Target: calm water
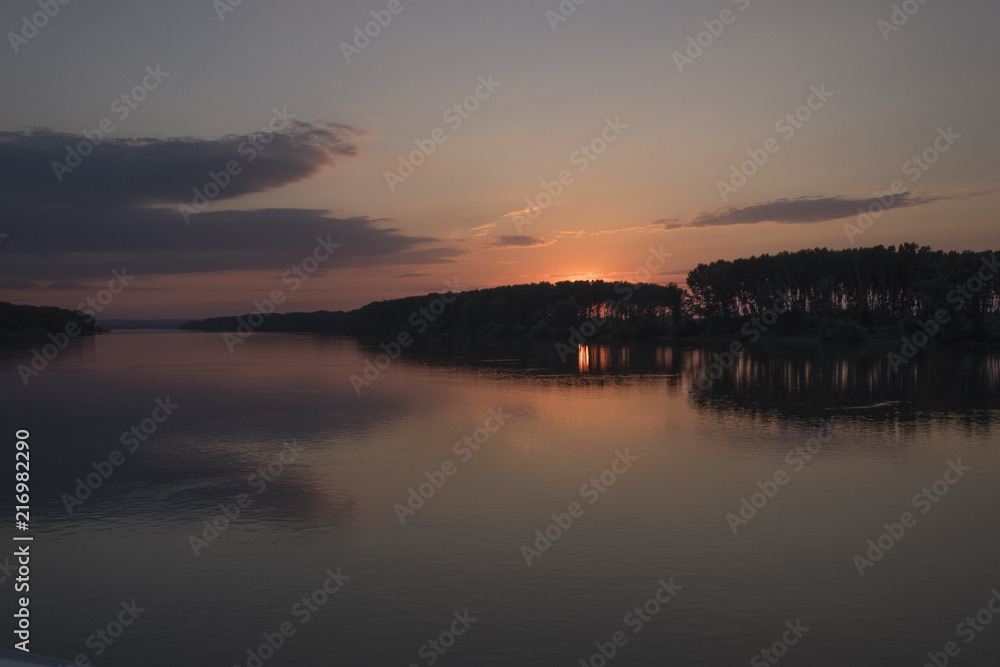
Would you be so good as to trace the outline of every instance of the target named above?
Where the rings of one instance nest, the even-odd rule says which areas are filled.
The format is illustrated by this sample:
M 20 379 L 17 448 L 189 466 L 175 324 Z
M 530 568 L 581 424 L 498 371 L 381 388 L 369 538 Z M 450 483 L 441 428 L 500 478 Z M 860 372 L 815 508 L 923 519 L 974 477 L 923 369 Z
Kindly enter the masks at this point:
M 711 352 L 690 347 L 588 348 L 564 365 L 548 348 L 410 350 L 357 396 L 349 380 L 377 350 L 350 339 L 258 334 L 230 356 L 217 333 L 121 332 L 76 342 L 25 388 L 13 370 L 26 351 L 6 348 L 2 381 L 5 451 L 12 451 L 15 429 L 29 429 L 32 458 L 32 649 L 68 660 L 82 653 L 102 667 L 258 664 L 247 656 L 282 626 L 295 631 L 263 665 L 579 665 L 621 631 L 610 665 L 771 665 L 757 653 L 788 637 L 795 645 L 775 647 L 787 665 L 922 665 L 953 640 L 961 650 L 953 665 L 994 665 L 1000 655 L 1000 618 L 970 636 L 956 626 L 985 607 L 1000 580 L 1000 436 L 1000 355 L 944 351 L 897 373 L 884 364 L 884 354 L 760 348 L 701 393 L 691 391 Z M 64 497 L 117 448 L 125 461 L 69 516 Z M 915 522 L 861 577 L 855 559 L 907 511 Z M 196 556 L 190 540 L 243 492 L 252 502 Z M 119 440 L 167 398 L 179 407 L 131 452 Z M 527 566 L 523 549 L 574 503 L 580 503 L 572 524 Z M 444 484 L 401 524 L 399 507 L 428 474 Z M 730 524 L 760 483 L 774 496 L 734 533 Z M 97 638 L 133 599 L 142 610 L 109 646 Z M 307 619 L 301 603 L 338 570 L 348 578 L 334 594 L 317 593 Z M 675 595 L 667 604 L 649 603 L 639 630 L 636 612 L 672 579 Z M 969 470 L 938 484 L 934 502 L 916 498 L 959 462 Z M 293 440 L 301 452 L 279 466 L 283 446 Z M 2 582 L 9 625 L 13 581 Z M 786 621 L 809 630 L 790 635 Z M 274 475 L 250 477 L 270 464 Z

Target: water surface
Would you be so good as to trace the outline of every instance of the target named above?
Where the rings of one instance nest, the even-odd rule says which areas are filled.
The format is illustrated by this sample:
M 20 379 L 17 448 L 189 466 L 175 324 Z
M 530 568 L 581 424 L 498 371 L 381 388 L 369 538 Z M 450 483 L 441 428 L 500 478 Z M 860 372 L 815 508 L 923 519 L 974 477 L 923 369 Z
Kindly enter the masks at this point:
M 761 346 L 700 393 L 694 386 L 715 350 L 671 346 L 586 347 L 564 364 L 549 347 L 442 346 L 409 350 L 357 394 L 350 380 L 378 350 L 376 345 L 343 338 L 257 334 L 230 354 L 217 333 L 117 332 L 75 342 L 26 388 L 12 369 L 28 357 L 24 348 L 4 349 L 4 424 L 9 443 L 16 428 L 31 430 L 34 555 L 32 566 L 33 651 L 70 659 L 82 653 L 101 666 L 239 665 L 285 622 L 295 631 L 264 665 L 430 665 L 576 665 L 621 631 L 626 639 L 609 665 L 747 665 L 798 620 L 807 630 L 782 660 L 791 665 L 920 665 L 951 640 L 962 648 L 953 665 L 988 665 L 1000 658 L 1000 623 L 986 626 L 967 644 L 955 626 L 984 607 L 999 582 L 1000 357 L 995 353 L 943 350 L 894 372 L 881 353 Z M 916 523 L 862 577 L 854 559 L 907 511 Z M 116 448 L 126 461 L 69 514 L 65 497 Z M 523 548 L 575 502 L 583 512 L 528 566 Z M 191 540 L 243 492 L 252 502 L 195 556 Z M 152 416 L 158 398 L 180 406 L 132 453 L 121 434 Z M 788 481 L 735 534 L 731 517 L 777 474 Z M 133 600 L 144 610 L 109 646 L 91 638 Z M 415 513 L 399 511 L 409 494 L 448 462 L 452 472 Z M 970 468 L 937 502 L 914 505 L 914 496 L 943 478 L 950 462 Z M 625 616 L 654 596 L 664 580 L 677 594 L 637 629 Z M 301 605 L 337 569 L 349 579 L 304 621 Z M 464 630 L 442 654 L 426 644 L 451 628 Z M 477 450 L 455 443 L 494 430 Z M 276 464 L 291 441 L 300 451 L 293 461 Z M 452 622 L 467 609 L 471 627 Z

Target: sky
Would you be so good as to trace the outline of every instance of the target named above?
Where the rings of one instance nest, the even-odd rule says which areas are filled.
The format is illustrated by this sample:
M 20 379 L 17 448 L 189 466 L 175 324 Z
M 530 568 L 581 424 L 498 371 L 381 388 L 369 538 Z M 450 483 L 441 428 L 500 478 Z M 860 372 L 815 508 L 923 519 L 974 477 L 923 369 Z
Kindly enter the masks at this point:
M 372 0 L 347 2 L 238 0 L 6 0 L 0 8 L 0 90 L 0 301 L 73 308 L 104 293 L 103 318 L 195 318 L 251 312 L 255 303 L 280 294 L 279 312 L 351 309 L 372 301 L 438 291 L 544 281 L 593 279 L 684 283 L 686 273 L 702 262 L 815 247 L 844 248 L 913 242 L 948 251 L 997 247 L 1000 42 L 994 37 L 1000 6 L 985 0 L 840 0 L 623 0 L 464 2 L 453 0 Z

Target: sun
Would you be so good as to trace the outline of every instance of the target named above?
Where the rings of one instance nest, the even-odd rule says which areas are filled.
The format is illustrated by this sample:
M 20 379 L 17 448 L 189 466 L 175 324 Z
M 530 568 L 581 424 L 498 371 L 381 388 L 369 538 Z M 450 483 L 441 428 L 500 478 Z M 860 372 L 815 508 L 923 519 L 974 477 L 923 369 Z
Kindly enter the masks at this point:
M 605 277 L 603 273 L 596 273 L 589 271 L 584 272 L 575 272 L 567 274 L 562 280 L 575 281 L 590 281 L 601 280 Z

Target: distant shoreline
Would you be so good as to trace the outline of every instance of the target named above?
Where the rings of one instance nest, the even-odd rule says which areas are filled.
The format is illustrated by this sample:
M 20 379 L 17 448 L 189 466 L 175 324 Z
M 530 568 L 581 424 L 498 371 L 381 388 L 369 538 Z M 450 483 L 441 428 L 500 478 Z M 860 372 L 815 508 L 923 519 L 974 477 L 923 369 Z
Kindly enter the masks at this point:
M 688 274 L 686 288 L 670 283 L 583 281 L 546 282 L 428 294 L 375 302 L 354 310 L 278 313 L 274 301 L 254 302 L 255 310 L 246 314 L 189 321 L 175 319 L 106 321 L 121 328 L 177 327 L 181 330 L 221 332 L 231 347 L 258 332 L 310 333 L 379 338 L 405 347 L 420 339 L 546 340 L 565 347 L 586 343 L 658 340 L 704 344 L 719 340 L 751 345 L 768 338 L 794 344 L 824 343 L 857 347 L 869 342 L 887 341 L 899 346 L 953 344 L 1000 346 L 1000 266 L 993 251 L 937 251 L 911 243 L 897 246 L 832 250 L 820 248 L 700 264 Z M 90 315 L 61 309 L 0 304 L 0 334 L 54 331 L 75 320 L 90 334 L 100 331 Z

